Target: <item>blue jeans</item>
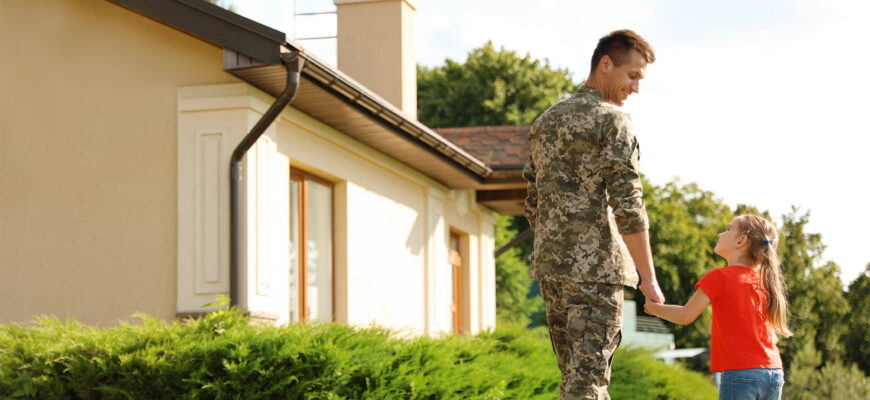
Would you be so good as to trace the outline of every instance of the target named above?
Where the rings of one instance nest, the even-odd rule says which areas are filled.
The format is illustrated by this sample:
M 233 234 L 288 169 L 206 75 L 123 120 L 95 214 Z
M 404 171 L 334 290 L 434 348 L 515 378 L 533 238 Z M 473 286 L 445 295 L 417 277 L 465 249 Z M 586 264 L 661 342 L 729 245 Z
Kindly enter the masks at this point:
M 760 369 L 753 369 L 726 370 L 722 372 L 719 387 L 719 400 L 780 400 L 784 383 L 783 373 L 782 369 Z

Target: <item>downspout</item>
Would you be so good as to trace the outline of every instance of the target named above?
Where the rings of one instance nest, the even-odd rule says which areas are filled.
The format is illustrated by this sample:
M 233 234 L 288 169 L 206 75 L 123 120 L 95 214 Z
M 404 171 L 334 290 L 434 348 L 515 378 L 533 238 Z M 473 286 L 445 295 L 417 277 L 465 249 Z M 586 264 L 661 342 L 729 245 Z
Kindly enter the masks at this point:
M 238 306 L 241 256 L 240 247 L 240 195 L 241 171 L 241 161 L 247 152 L 295 96 L 300 82 L 300 75 L 304 60 L 300 57 L 298 52 L 281 53 L 282 62 L 287 72 L 287 82 L 284 90 L 251 130 L 242 140 L 232 153 L 230 169 L 231 187 L 230 254 L 230 306 Z

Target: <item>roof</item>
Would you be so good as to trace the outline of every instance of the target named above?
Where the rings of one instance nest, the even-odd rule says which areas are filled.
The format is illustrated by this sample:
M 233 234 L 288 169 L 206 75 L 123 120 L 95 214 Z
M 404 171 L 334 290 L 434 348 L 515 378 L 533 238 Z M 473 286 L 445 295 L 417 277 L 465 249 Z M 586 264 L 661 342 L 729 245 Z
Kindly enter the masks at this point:
M 522 170 L 528 158 L 529 152 L 528 136 L 531 125 L 512 125 L 508 126 L 458 127 L 434 129 L 437 133 L 459 146 L 477 158 L 483 161 L 494 170 Z
M 522 208 L 526 193 L 526 183 L 522 176 L 522 170 L 529 157 L 528 135 L 531 125 L 511 125 L 507 126 L 459 127 L 434 129 L 438 134 L 449 140 L 483 162 L 494 171 L 483 182 L 483 188 L 477 191 L 477 201 L 502 214 L 509 215 L 522 215 Z
M 292 106 L 355 139 L 411 167 L 450 188 L 480 188 L 485 186 L 483 181 L 493 173 L 483 162 L 384 100 L 362 85 L 310 54 L 297 44 L 286 40 L 285 34 L 217 6 L 198 0 L 108 0 L 131 10 L 224 49 L 224 70 L 276 97 L 283 91 L 287 72 L 281 65 L 280 54 L 286 52 L 298 52 L 305 61 L 302 72 L 302 80 Z

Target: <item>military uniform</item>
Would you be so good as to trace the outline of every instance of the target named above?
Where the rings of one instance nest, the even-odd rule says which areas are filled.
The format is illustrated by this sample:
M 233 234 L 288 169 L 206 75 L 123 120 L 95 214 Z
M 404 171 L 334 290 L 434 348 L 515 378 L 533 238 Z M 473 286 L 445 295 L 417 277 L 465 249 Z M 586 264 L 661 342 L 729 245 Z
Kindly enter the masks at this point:
M 635 287 L 639 281 L 635 266 L 620 236 L 648 230 L 648 220 L 642 198 L 642 185 L 638 170 L 639 150 L 628 116 L 606 101 L 598 90 L 584 85 L 570 98 L 553 105 L 534 122 L 529 135 L 530 157 L 522 175 L 528 182 L 524 213 L 536 234 L 529 277 L 539 281 L 546 308 L 551 340 L 563 378 L 560 388 L 562 399 L 608 399 L 606 387 L 609 382 L 612 355 L 621 340 L 622 285 Z

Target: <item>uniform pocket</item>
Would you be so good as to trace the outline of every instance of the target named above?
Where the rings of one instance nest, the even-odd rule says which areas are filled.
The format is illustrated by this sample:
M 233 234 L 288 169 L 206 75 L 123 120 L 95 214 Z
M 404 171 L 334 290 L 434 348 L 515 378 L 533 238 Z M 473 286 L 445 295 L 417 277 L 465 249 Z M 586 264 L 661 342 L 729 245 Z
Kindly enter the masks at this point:
M 568 332 L 569 340 L 573 341 L 571 346 L 573 355 L 572 359 L 577 363 L 576 368 L 595 371 L 600 379 L 607 380 L 607 374 L 614 353 L 621 340 L 620 330 L 618 326 L 606 324 L 589 318 L 589 314 L 583 311 L 584 307 L 573 307 L 568 313 Z

